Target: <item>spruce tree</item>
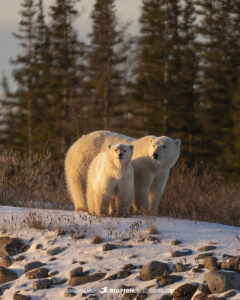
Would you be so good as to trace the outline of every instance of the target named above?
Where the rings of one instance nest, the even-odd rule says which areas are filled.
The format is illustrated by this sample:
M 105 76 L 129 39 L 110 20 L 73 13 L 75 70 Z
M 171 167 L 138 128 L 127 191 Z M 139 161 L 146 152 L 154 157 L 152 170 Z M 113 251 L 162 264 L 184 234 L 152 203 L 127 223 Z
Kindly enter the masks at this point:
M 139 107 L 135 116 L 135 122 L 138 126 L 137 131 L 141 130 L 141 134 L 169 135 L 173 135 L 175 131 L 178 118 L 176 101 L 179 93 L 179 73 L 181 66 L 181 62 L 180 55 L 181 47 L 180 26 L 179 22 L 181 11 L 179 1 L 161 0 L 163 1 L 153 0 L 144 0 L 141 11 L 140 24 L 140 37 L 138 41 L 139 53 L 137 60 L 137 67 L 133 75 L 136 77 L 136 82 L 133 86 L 133 96 Z
M 54 120 L 51 133 L 52 137 L 49 141 L 49 146 L 58 158 L 63 158 L 65 152 L 75 137 L 73 139 L 73 114 L 80 114 L 82 105 L 79 98 L 80 80 L 79 74 L 80 70 L 79 64 L 80 54 L 80 47 L 75 29 L 73 27 L 73 23 L 78 14 L 77 10 L 75 8 L 76 0 L 66 1 L 68 0 L 56 0 L 54 5 L 50 6 L 51 26 L 50 36 L 51 40 L 51 52 L 52 58 L 50 79 L 49 112 Z
M 229 1 L 225 0 L 212 1 L 208 0 L 203 0 L 198 3 L 202 16 L 199 31 L 201 38 L 202 49 L 201 54 L 202 60 L 201 64 L 200 96 L 199 118 L 203 130 L 201 138 L 202 150 L 202 154 L 214 168 L 220 171 L 224 174 L 231 174 L 231 166 L 229 163 L 229 149 L 232 148 L 234 139 L 233 132 L 233 95 L 237 82 L 237 70 L 239 65 L 234 54 L 239 47 L 234 46 L 234 27 L 233 18 L 235 7 Z
M 88 99 L 88 119 L 91 120 L 91 126 L 89 130 L 105 129 L 120 130 L 125 110 L 125 106 L 123 96 L 124 77 L 123 66 L 126 59 L 125 51 L 121 52 L 122 47 L 124 43 L 122 31 L 118 29 L 118 22 L 116 17 L 114 0 L 96 0 L 91 16 L 93 21 L 93 26 L 92 31 L 89 36 L 90 38 L 90 43 L 88 51 L 88 64 L 87 75 L 88 79 L 86 83 L 86 99 Z

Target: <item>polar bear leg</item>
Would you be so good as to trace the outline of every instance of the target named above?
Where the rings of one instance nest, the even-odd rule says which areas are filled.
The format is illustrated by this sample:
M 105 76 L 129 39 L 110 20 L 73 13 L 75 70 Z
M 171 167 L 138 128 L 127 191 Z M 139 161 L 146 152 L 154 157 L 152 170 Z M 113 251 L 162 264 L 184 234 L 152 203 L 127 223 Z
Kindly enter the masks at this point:
M 125 185 L 125 189 L 124 190 L 122 189 L 120 190 L 117 196 L 117 201 L 115 201 L 115 211 L 117 216 L 128 216 L 130 212 L 130 210 L 134 197 L 134 193 L 133 186 L 129 187 L 129 190 Z
M 149 210 L 149 204 L 148 200 L 149 190 L 149 185 L 143 184 L 140 183 L 135 180 L 135 195 L 133 203 L 134 212 L 137 213 L 147 213 Z
M 97 194 L 95 199 L 95 206 L 94 210 L 97 216 L 106 216 L 108 215 L 109 205 L 111 200 L 111 196 L 106 194 Z
M 149 201 L 149 206 L 151 214 L 156 215 L 157 215 L 161 197 L 164 191 L 169 175 L 169 169 L 165 171 L 157 174 L 157 175 L 154 179 L 152 184 L 150 188 Z
M 75 211 L 86 211 L 85 202 L 85 197 L 83 193 L 83 189 L 80 182 L 79 178 L 74 179 L 70 178 L 68 184 L 72 199 L 74 203 Z

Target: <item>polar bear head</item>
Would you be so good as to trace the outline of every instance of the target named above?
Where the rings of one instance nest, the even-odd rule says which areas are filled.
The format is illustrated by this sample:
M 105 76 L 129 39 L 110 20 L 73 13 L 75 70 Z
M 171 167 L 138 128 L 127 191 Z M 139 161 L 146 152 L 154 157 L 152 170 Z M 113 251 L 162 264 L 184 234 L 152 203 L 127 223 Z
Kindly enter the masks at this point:
M 110 153 L 111 157 L 113 157 L 115 163 L 123 165 L 129 163 L 132 157 L 134 146 L 132 145 L 119 144 L 116 144 L 112 145 L 108 145 L 107 148 L 108 153 Z
M 156 137 L 152 136 L 154 137 L 151 137 L 149 151 L 149 155 L 159 166 L 164 167 L 170 168 L 175 164 L 179 157 L 180 153 L 181 140 L 179 139 L 175 139 L 175 140 L 171 138 L 166 136 Z

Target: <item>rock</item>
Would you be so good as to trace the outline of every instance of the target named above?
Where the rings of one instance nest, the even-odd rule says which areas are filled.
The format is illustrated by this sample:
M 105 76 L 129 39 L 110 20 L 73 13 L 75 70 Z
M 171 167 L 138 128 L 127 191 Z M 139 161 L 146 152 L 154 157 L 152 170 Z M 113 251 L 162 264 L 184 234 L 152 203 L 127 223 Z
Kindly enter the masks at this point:
M 0 284 L 1 284 L 17 279 L 17 274 L 12 270 L 8 269 L 4 267 L 0 267 Z
M 55 247 L 47 250 L 47 255 L 52 256 L 56 255 L 60 253 L 65 249 L 61 247 Z
M 138 267 L 132 264 L 128 264 L 124 265 L 125 266 L 121 268 L 124 270 L 126 270 L 130 271 L 138 268 Z
M 39 250 L 42 249 L 43 249 L 43 245 L 41 244 L 37 244 L 35 247 L 35 249 Z
M 58 259 L 55 257 L 51 257 L 47 260 L 50 261 L 54 261 Z
M 172 240 L 170 244 L 173 246 L 176 245 L 182 244 L 182 242 L 180 240 L 176 239 L 174 240 Z
M 4 237 L 5 236 L 1 237 L 0 238 L 0 256 L 8 255 L 13 256 L 23 252 L 27 251 L 30 246 L 22 240 L 18 238 Z
M 197 249 L 198 252 L 202 252 L 211 251 L 216 249 L 216 246 L 210 245 L 206 245 L 208 246 L 204 246 L 202 247 Z
M 14 256 L 14 261 L 21 261 L 27 258 L 23 255 L 19 255 L 15 257 Z
M 51 280 L 52 278 L 52 284 L 55 285 L 59 285 L 63 284 L 67 282 L 67 278 L 52 277 Z
M 196 295 L 194 295 L 193 300 L 206 300 L 207 298 L 206 294 L 202 292 L 201 292 Z
M 103 243 L 103 240 L 101 236 L 97 235 L 96 235 L 92 237 L 91 242 L 93 244 L 98 244 Z
M 74 288 L 67 288 L 64 292 L 64 296 L 67 297 L 73 297 L 77 295 L 77 290 Z
M 234 297 L 237 293 L 238 292 L 234 290 L 230 290 L 228 291 L 223 295 L 225 298 L 229 298 Z
M 72 269 L 69 274 L 69 277 L 72 278 L 79 276 L 83 276 L 84 275 L 83 270 L 83 268 L 81 267 L 77 267 L 73 269 Z
M 209 271 L 205 276 L 206 281 L 208 286 L 210 290 L 213 294 L 217 293 L 222 293 L 232 289 L 240 289 L 240 274 L 234 272 L 218 271 Z
M 210 257 L 214 255 L 214 253 L 213 252 L 209 252 L 207 253 L 202 253 L 198 255 L 195 259 L 197 260 L 207 258 L 205 257 Z
M 183 250 L 178 250 L 174 251 L 170 254 L 172 254 L 172 257 L 178 257 L 187 256 L 192 254 L 192 250 L 190 249 L 181 249 Z
M 95 274 L 80 276 L 72 278 L 69 279 L 68 284 L 71 286 L 76 286 L 91 282 L 97 281 L 104 278 L 106 275 L 106 273 L 93 273 Z
M 103 251 L 108 251 L 116 249 L 120 248 L 119 247 L 119 245 L 107 243 L 103 245 L 102 248 Z
M 6 284 L 1 284 L 0 287 L 0 295 L 1 296 L 3 295 L 4 291 L 10 288 L 11 286 L 11 284 L 5 283 Z M 0 299 L 2 298 L 0 297 Z
M 204 268 L 209 270 L 212 271 L 217 269 L 218 268 L 218 264 L 217 259 L 216 257 L 206 257 L 204 260 Z
M 116 279 L 123 279 L 131 275 L 131 271 L 127 270 L 122 270 L 118 272 L 117 273 L 118 278 Z
M 171 294 L 167 294 L 160 296 L 159 300 L 160 299 L 161 300 L 172 300 L 172 298 Z
M 31 296 L 27 295 L 20 294 L 20 292 L 16 292 L 13 297 L 13 300 L 31 300 Z
M 235 257 L 233 255 L 225 254 L 223 254 L 222 257 L 223 259 L 227 259 Z
M 71 237 L 76 240 L 82 239 L 86 238 L 86 234 L 84 233 L 79 234 L 79 233 L 72 232 Z
M 187 269 L 189 269 L 187 264 L 183 265 L 182 263 L 177 263 L 174 265 L 176 272 L 184 272 L 189 270 Z
M 29 279 L 35 279 L 44 278 L 48 277 L 48 274 L 49 270 L 45 268 L 41 267 L 42 268 L 37 268 L 30 271 L 26 273 L 25 272 L 25 276 Z
M 191 271 L 194 273 L 202 273 L 203 271 L 204 270 L 197 268 L 199 267 L 194 267 L 194 269 L 193 267 Z
M 152 261 L 143 267 L 140 271 L 140 278 L 145 281 L 147 280 L 151 280 L 164 274 L 164 272 L 169 272 L 169 268 L 167 264 L 162 262 L 156 261 Z
M 224 269 L 230 270 L 238 272 L 240 272 L 240 256 L 234 256 L 236 257 L 232 257 L 226 262 L 222 262 L 221 264 L 221 268 Z
M 116 288 L 122 291 L 121 294 L 121 298 L 126 300 L 130 300 L 135 299 L 136 296 L 135 287 L 123 285 L 121 285 Z
M 50 271 L 48 274 L 49 277 L 51 277 L 56 275 L 60 272 L 57 270 L 53 271 Z
M 164 287 L 164 286 L 172 284 L 178 281 L 182 280 L 183 277 L 182 276 L 174 275 L 169 275 L 168 273 L 166 274 L 161 275 L 163 276 L 157 277 L 157 282 L 159 283 L 160 287 Z
M 183 299 L 186 300 L 191 300 L 191 299 L 195 292 L 198 286 L 191 284 L 187 283 L 180 286 L 172 293 L 172 297 L 177 300 Z
M 118 279 L 118 275 L 117 274 L 113 274 L 105 278 L 105 280 L 117 280 Z
M 25 265 L 24 268 L 24 272 L 27 272 L 32 270 L 43 266 L 46 265 L 46 264 L 39 261 L 33 261 L 35 262 L 31 262 Z
M 0 260 L 0 266 L 7 268 L 10 266 L 11 266 L 12 262 L 13 262 L 12 258 L 6 255 L 5 255 L 1 257 Z
M 205 294 L 210 294 L 211 293 L 207 285 L 208 284 L 201 284 L 203 285 L 199 285 L 197 289 L 199 291 L 203 292 Z
M 34 281 L 32 285 L 33 289 L 35 289 L 36 290 L 49 288 L 52 284 L 52 279 L 42 279 Z

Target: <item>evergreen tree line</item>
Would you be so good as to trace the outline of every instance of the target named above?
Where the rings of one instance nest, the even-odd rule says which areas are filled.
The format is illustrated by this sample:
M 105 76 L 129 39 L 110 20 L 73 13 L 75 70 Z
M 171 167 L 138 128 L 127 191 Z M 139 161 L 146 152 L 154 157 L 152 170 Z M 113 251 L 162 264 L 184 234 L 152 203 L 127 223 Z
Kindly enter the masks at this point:
M 199 160 L 205 162 L 229 178 L 238 180 L 240 173 L 240 3 L 236 0 L 181 0 L 142 0 L 139 23 L 140 32 L 138 37 L 129 36 L 126 25 L 121 25 L 118 19 L 114 0 L 96 0 L 91 14 L 92 27 L 88 36 L 88 42 L 79 39 L 78 34 L 82 28 L 75 28 L 74 23 L 79 14 L 75 7 L 78 0 L 58 0 L 45 11 L 42 0 L 22 0 L 20 15 L 19 31 L 15 36 L 19 41 L 20 53 L 12 62 L 13 68 L 13 77 L 17 87 L 14 91 L 9 87 L 7 78 L 3 76 L 2 83 L 4 95 L 0 100 L 0 147 L 13 147 L 22 152 L 34 153 L 49 150 L 56 162 L 62 163 L 67 148 L 82 134 L 101 129 L 116 131 L 137 137 L 150 134 L 177 137 L 182 139 L 182 154 L 190 163 Z M 46 23 L 46 16 L 51 18 Z

